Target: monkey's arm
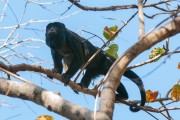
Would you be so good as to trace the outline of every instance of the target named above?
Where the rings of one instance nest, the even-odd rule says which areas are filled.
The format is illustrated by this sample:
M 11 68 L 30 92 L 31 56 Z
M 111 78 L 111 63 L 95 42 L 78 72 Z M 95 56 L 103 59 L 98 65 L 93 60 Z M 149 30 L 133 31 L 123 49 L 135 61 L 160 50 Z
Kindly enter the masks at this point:
M 70 58 L 68 58 L 73 60 L 70 60 L 71 62 L 69 66 L 68 65 L 68 70 L 64 73 L 63 73 L 61 77 L 62 77 L 62 81 L 63 81 L 65 86 L 67 86 L 69 84 L 70 78 L 74 76 L 74 75 L 78 70 L 81 66 L 81 61 L 77 59 Z M 51 52 L 54 64 L 54 68 L 53 71 L 58 73 L 61 74 L 63 69 L 62 61 L 63 57 L 60 53 L 59 55 L 59 52 L 56 50 L 51 49 Z M 67 63 L 66 61 L 63 62 Z M 66 60 L 65 58 L 64 60 Z
M 82 61 L 79 59 L 74 58 L 74 61 L 73 59 L 68 67 L 68 70 L 64 73 L 62 75 L 62 79 L 64 82 L 64 84 L 65 86 L 69 84 L 70 78 L 72 78 L 76 73 L 78 71 L 82 64 Z
M 62 60 L 63 57 L 61 57 L 63 56 L 59 54 L 58 51 L 56 51 L 52 49 L 51 48 L 51 53 L 53 60 L 54 64 L 54 68 L 53 71 L 58 73 L 61 74 L 63 69 Z

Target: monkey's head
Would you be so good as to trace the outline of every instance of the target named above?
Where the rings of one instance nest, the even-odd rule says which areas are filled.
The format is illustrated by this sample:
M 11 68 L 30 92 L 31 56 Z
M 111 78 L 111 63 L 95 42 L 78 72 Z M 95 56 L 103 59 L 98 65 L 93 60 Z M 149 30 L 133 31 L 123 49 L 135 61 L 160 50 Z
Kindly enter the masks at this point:
M 56 48 L 62 45 L 66 38 L 64 37 L 66 36 L 65 33 L 66 33 L 65 31 L 66 29 L 64 24 L 59 22 L 55 22 L 53 23 L 49 23 L 46 27 L 46 35 L 45 33 L 46 40 L 46 44 L 51 48 Z

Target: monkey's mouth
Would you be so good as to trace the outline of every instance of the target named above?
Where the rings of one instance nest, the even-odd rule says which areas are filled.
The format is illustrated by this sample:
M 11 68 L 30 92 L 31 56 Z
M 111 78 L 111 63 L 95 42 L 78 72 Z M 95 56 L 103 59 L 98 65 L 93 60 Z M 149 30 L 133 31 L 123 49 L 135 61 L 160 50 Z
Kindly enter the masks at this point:
M 55 31 L 48 31 L 47 35 L 49 38 L 56 37 L 57 36 L 57 32 Z
M 55 31 L 50 31 L 49 29 L 48 34 L 49 35 L 56 35 L 58 33 Z

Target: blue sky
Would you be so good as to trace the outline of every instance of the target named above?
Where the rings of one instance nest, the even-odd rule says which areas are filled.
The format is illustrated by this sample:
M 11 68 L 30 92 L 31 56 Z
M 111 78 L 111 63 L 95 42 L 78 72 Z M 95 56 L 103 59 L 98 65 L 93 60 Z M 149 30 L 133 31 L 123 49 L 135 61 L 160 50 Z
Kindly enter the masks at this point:
M 16 48 L 15 50 L 22 54 L 29 56 L 31 54 L 38 57 L 40 59 L 32 58 L 33 61 L 14 57 L 10 59 L 13 64 L 27 63 L 30 64 L 35 64 L 43 60 L 44 62 L 41 66 L 49 68 L 52 68 L 52 61 L 49 48 L 45 44 L 45 28 L 48 23 L 55 20 L 64 23 L 66 27 L 84 37 L 85 38 L 91 37 L 91 35 L 81 31 L 84 30 L 94 33 L 103 38 L 103 27 L 117 25 L 121 27 L 126 20 L 134 13 L 136 12 L 136 9 L 128 10 L 99 12 L 87 11 L 83 11 L 74 6 L 67 12 L 63 15 L 61 15 L 71 4 L 67 1 L 56 4 L 42 6 L 31 3 L 27 3 L 26 11 L 21 23 L 25 23 L 31 20 L 37 20 L 38 22 L 31 23 L 21 27 L 13 34 L 12 38 L 18 36 L 17 42 L 29 38 L 41 40 L 43 42 L 38 42 L 32 41 L 22 46 Z M 179 54 L 174 54 L 163 64 L 157 69 L 155 71 L 154 69 L 165 60 L 165 56 L 157 62 L 133 69 L 138 75 L 142 77 L 146 90 L 150 89 L 154 91 L 160 91 L 158 97 L 164 97 L 169 89 L 180 79 L 180 72 L 177 68 L 178 63 L 180 62 L 180 58 Z M 31 102 L 15 98 L 11 98 L 6 96 L 0 95 L 0 103 L 2 102 L 10 106 L 0 105 L 0 120 L 34 120 L 37 116 L 47 114 L 53 116 L 57 120 L 65 120 L 67 119 L 50 111 L 38 105 Z M 21 77 L 31 81 L 39 86 L 51 91 L 60 92 L 63 98 L 74 103 L 92 110 L 94 109 L 95 99 L 91 96 L 80 93 L 79 95 L 75 94 L 69 87 L 64 87 L 64 85 L 55 80 L 51 82 L 38 74 L 31 72 L 20 72 Z M 10 33 L 13 29 L 1 29 L 4 27 L 17 25 L 24 11 L 26 1 L 22 0 L 21 1 L 9 0 L 9 7 L 6 9 L 4 18 L 0 23 L 0 40 L 4 40 Z M 138 35 L 138 19 L 136 16 L 121 32 L 114 42 L 119 45 L 119 50 L 118 52 L 119 56 L 132 45 L 137 41 Z M 130 112 L 128 106 L 121 104 L 116 104 L 113 120 L 123 119 L 130 120 L 144 119 L 142 120 L 154 120 L 151 116 L 142 111 L 135 113 Z M 81 0 L 82 5 L 94 6 L 98 6 L 121 5 L 129 3 L 133 4 L 131 0 L 124 0 L 120 1 L 114 0 L 110 2 L 107 0 Z M 140 98 L 138 88 L 127 79 L 123 77 L 122 81 L 126 88 L 129 94 L 130 100 L 136 100 Z M 145 31 L 147 32 L 169 15 L 163 15 L 154 18 L 153 20 L 145 18 Z M 147 60 L 150 52 L 152 48 L 144 52 L 135 59 L 130 65 L 133 65 Z M 180 46 L 178 41 L 180 36 L 176 35 L 170 39 L 169 48 L 171 52 Z M 144 13 L 151 15 L 159 11 L 153 8 L 146 8 Z M 99 47 L 103 44 L 98 38 L 94 38 L 89 41 Z M 172 117 L 176 120 L 180 117 L 179 111 L 170 111 Z M 2 13 L 5 4 L 4 0 L 0 1 L 0 13 Z M 153 113 L 152 114 L 161 120 L 166 120 L 161 114 Z M 166 44 L 164 41 L 154 46 L 155 47 L 161 47 Z M 148 103 L 155 107 L 160 107 L 160 103 Z M 167 106 L 170 107 L 180 106 L 180 102 Z M 117 19 L 113 20 L 104 19 L 103 17 Z M 95 82 L 101 79 L 99 77 Z M 50 2 L 48 0 L 42 2 Z M 151 74 L 147 74 L 153 70 Z M 153 3 L 155 0 L 151 0 Z M 173 4 L 177 6 L 177 3 Z M 90 86 L 91 89 L 94 86 Z M 2 73 L 3 76 L 6 76 Z

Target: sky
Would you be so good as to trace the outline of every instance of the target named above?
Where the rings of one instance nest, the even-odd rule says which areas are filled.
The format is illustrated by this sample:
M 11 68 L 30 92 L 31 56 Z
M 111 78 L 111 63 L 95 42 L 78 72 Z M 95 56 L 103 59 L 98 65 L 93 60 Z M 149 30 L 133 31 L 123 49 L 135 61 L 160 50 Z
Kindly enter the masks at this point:
M 48 4 L 48 2 L 58 2 L 55 0 L 42 0 L 38 2 L 44 4 L 34 4 L 39 1 L 29 2 L 26 4 L 25 0 L 14 0 L 9 0 L 6 8 L 6 0 L 0 0 L 0 15 L 5 12 L 5 16 L 0 18 L 0 45 L 12 31 L 12 26 L 19 24 L 20 22 L 23 26 L 16 30 L 9 42 L 14 40 L 19 41 L 25 40 L 31 38 L 31 41 L 16 47 L 14 49 L 20 54 L 21 58 L 15 57 L 7 57 L 14 64 L 19 64 L 23 63 L 39 65 L 51 69 L 53 66 L 52 60 L 49 48 L 45 44 L 45 28 L 48 23 L 56 21 L 64 23 L 67 28 L 75 32 L 81 36 L 88 39 L 93 36 L 92 35 L 82 31 L 83 30 L 93 33 L 103 38 L 103 30 L 106 25 L 108 27 L 116 25 L 120 28 L 126 20 L 132 16 L 136 11 L 136 9 L 115 11 L 93 12 L 95 11 L 84 11 L 74 6 L 73 5 L 69 11 L 65 12 L 71 4 L 67 1 L 60 1 L 56 4 Z M 169 89 L 180 79 L 180 70 L 177 69 L 177 66 L 180 61 L 180 57 L 177 53 L 168 58 L 164 57 L 159 60 L 159 61 L 133 69 L 142 79 L 146 90 L 159 91 L 158 97 L 164 97 Z M 32 120 L 41 115 L 48 115 L 52 116 L 57 120 L 66 120 L 66 118 L 47 110 L 47 109 L 32 102 L 15 98 L 8 97 L 3 95 L 0 95 L 0 106 L 0 120 Z M 61 83 L 56 80 L 50 81 L 41 75 L 33 72 L 19 72 L 20 76 L 34 83 L 39 86 L 51 91 L 60 92 L 63 98 L 78 105 L 94 110 L 95 99 L 91 96 L 81 93 L 79 95 L 75 94 L 69 87 L 66 87 Z M 120 33 L 114 42 L 120 47 L 118 53 L 120 57 L 131 45 L 137 42 L 138 36 L 138 17 L 136 16 Z M 135 113 L 130 112 L 129 107 L 122 104 L 116 104 L 114 113 L 113 120 L 118 120 L 122 119 L 129 120 L 155 120 L 152 116 L 143 111 Z M 81 0 L 81 5 L 92 6 L 97 6 L 101 7 L 113 5 L 136 4 L 136 1 L 126 0 L 119 1 L 115 0 L 97 0 Z M 129 80 L 123 77 L 122 81 L 128 91 L 130 100 L 138 100 L 140 97 L 137 87 Z M 131 62 L 130 66 L 148 60 L 150 51 L 155 47 L 163 47 L 165 44 L 165 40 L 144 52 Z M 164 19 L 168 17 L 168 15 L 162 15 L 151 19 L 145 18 L 145 32 L 147 32 Z M 180 34 L 170 38 L 169 47 L 170 51 L 173 51 L 180 46 L 179 42 Z M 103 43 L 98 37 L 88 40 L 96 46 L 101 47 Z M 145 8 L 144 10 L 146 14 L 151 15 L 160 11 L 153 8 Z M 177 120 L 180 116 L 179 111 L 169 111 L 174 120 Z M 167 120 L 160 113 L 151 113 L 160 120 Z M 159 103 L 150 103 L 148 105 L 153 106 L 157 108 L 161 106 Z M 178 102 L 167 106 L 170 107 L 180 106 L 180 102 Z M 10 51 L 5 53 L 0 52 L 1 57 L 7 54 L 11 54 L 14 52 Z M 24 56 L 32 57 L 28 59 L 23 59 Z M 95 82 L 98 82 L 103 77 L 99 77 Z M 106 19 L 104 18 L 112 18 L 115 20 Z M 156 2 L 152 0 L 147 3 Z M 173 3 L 174 6 L 177 6 L 177 3 Z M 0 76 L 5 76 L 2 72 Z M 162 24 L 163 25 L 169 22 L 168 21 Z M 92 84 L 89 88 L 93 88 Z M 2 61 L 7 64 L 3 59 Z M 1 49 L 3 52 L 5 49 Z M 164 103 L 171 102 L 168 101 Z

